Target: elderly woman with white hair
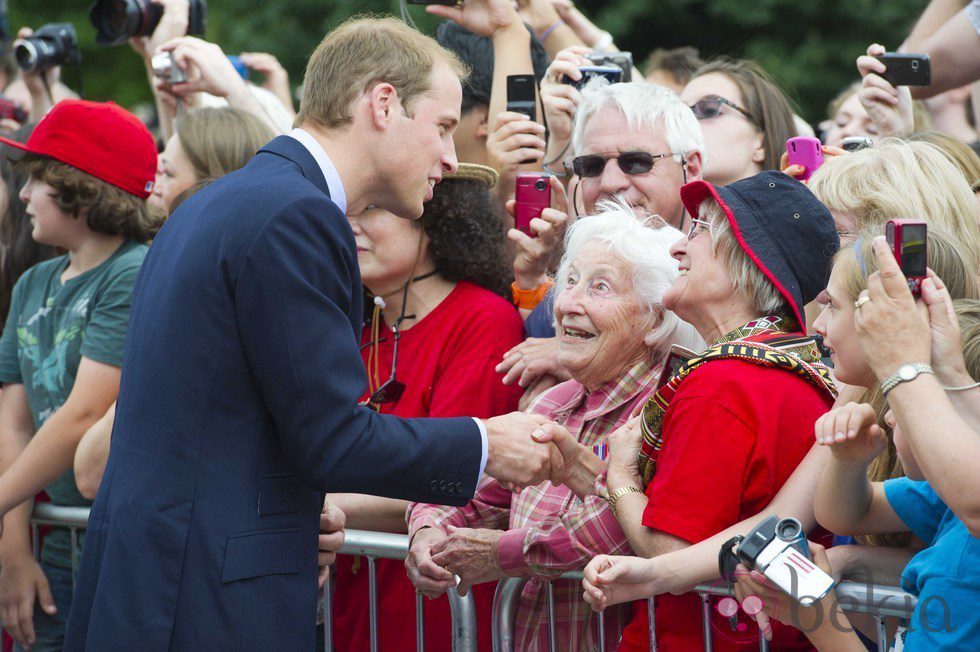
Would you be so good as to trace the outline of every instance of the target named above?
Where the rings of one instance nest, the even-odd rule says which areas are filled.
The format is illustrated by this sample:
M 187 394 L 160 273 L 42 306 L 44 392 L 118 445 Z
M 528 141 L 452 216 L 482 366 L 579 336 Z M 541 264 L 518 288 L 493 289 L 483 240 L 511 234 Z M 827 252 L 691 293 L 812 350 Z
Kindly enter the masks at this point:
M 648 224 L 624 204 L 606 203 L 599 214 L 578 220 L 568 231 L 565 254 L 559 267 L 554 315 L 560 342 L 558 356 L 573 378 L 543 393 L 528 409 L 564 425 L 572 435 L 562 453 L 580 461 L 569 464 L 565 485 L 544 484 L 513 493 L 489 477 L 480 484 L 472 501 L 460 508 L 415 504 L 408 511 L 411 547 L 407 563 L 411 580 L 427 595 L 440 593 L 452 585 L 451 573 L 461 577 L 461 591 L 473 584 L 510 576 L 531 578 L 521 596 L 516 633 L 517 649 L 547 649 L 548 621 L 546 605 L 546 582 L 566 571 L 581 568 L 597 553 L 631 554 L 628 542 L 605 500 L 593 495 L 593 482 L 602 467 L 608 435 L 627 420 L 653 393 L 668 351 L 673 343 L 695 348 L 702 342 L 692 327 L 663 307 L 662 298 L 677 276 L 677 264 L 667 250 L 683 234 L 661 223 Z M 555 582 L 558 649 L 594 649 L 598 643 L 598 630 L 576 581 Z M 606 644 L 614 646 L 630 614 L 627 608 L 606 617 Z

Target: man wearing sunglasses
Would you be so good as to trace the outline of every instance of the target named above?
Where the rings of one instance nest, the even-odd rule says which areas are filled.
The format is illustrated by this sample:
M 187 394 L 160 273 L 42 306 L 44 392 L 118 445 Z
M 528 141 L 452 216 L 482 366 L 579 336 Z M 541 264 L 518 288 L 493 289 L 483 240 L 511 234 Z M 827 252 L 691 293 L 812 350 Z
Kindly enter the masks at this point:
M 705 147 L 699 124 L 691 111 L 675 94 L 664 88 L 650 83 L 628 83 L 587 88 L 576 112 L 572 135 L 573 171 L 581 178 L 580 189 L 586 213 L 593 213 L 597 202 L 619 195 L 628 200 L 632 206 L 660 216 L 669 224 L 683 231 L 688 225 L 679 191 L 684 183 L 702 178 Z

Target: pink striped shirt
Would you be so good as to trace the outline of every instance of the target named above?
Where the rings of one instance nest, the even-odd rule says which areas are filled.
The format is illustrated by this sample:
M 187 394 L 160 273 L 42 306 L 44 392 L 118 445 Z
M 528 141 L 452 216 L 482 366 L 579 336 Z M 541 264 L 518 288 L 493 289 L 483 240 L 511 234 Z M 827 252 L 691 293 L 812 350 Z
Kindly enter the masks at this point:
M 483 478 L 474 497 L 466 506 L 454 508 L 418 503 L 409 507 L 409 536 L 422 527 L 435 527 L 446 531 L 450 526 L 507 530 L 498 543 L 499 566 L 508 576 L 532 578 L 523 588 L 516 621 L 516 641 L 518 650 L 548 650 L 547 580 L 569 570 L 580 570 L 597 554 L 631 555 L 632 551 L 623 532 L 605 500 L 593 494 L 581 500 L 563 485 L 554 486 L 547 482 L 514 495 L 490 478 Z M 528 410 L 546 416 L 563 425 L 586 447 L 606 443 L 608 435 L 639 409 L 653 392 L 664 359 L 659 355 L 653 362 L 640 363 L 615 380 L 590 393 L 577 381 L 564 382 L 541 395 Z M 557 650 L 598 650 L 598 627 L 593 612 L 583 598 L 579 581 L 559 580 L 554 581 Z M 631 616 L 631 604 L 606 609 L 606 647 L 613 650 Z

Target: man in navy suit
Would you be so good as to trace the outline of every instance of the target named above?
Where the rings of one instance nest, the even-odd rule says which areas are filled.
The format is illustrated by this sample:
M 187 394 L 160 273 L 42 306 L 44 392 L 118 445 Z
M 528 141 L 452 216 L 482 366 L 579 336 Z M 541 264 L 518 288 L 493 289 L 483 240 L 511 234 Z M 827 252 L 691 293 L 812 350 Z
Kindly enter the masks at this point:
M 327 36 L 310 59 L 297 129 L 272 141 L 244 168 L 199 191 L 173 214 L 151 247 L 136 283 L 110 457 L 91 515 L 65 649 L 298 650 L 313 648 L 317 589 L 318 521 L 325 491 L 368 493 L 409 500 L 461 505 L 471 496 L 481 473 L 520 484 L 562 480 L 563 460 L 556 446 L 531 440 L 539 418 L 517 413 L 482 422 L 470 418 L 402 420 L 356 405 L 367 381 L 358 349 L 363 306 L 354 239 L 346 217 L 373 205 L 415 219 L 443 174 L 457 168 L 452 136 L 460 112 L 462 65 L 432 40 L 391 18 L 350 21 Z

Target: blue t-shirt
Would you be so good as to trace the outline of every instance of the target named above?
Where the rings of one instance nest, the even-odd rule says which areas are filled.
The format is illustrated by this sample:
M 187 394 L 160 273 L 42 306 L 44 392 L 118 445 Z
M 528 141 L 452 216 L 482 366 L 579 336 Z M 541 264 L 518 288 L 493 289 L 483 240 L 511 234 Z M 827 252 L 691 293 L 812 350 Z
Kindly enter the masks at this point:
M 971 535 L 963 523 L 946 505 L 927 482 L 900 478 L 884 482 L 885 495 L 891 506 L 914 534 L 929 546 L 911 558 L 902 575 L 902 588 L 919 598 L 905 640 L 905 649 L 910 652 L 940 650 L 980 650 L 980 572 L 980 540 Z
M 545 296 L 532 311 L 525 321 L 525 336 L 531 338 L 552 338 L 556 336 L 556 332 L 554 324 L 554 310 L 555 292 L 553 286 Z

